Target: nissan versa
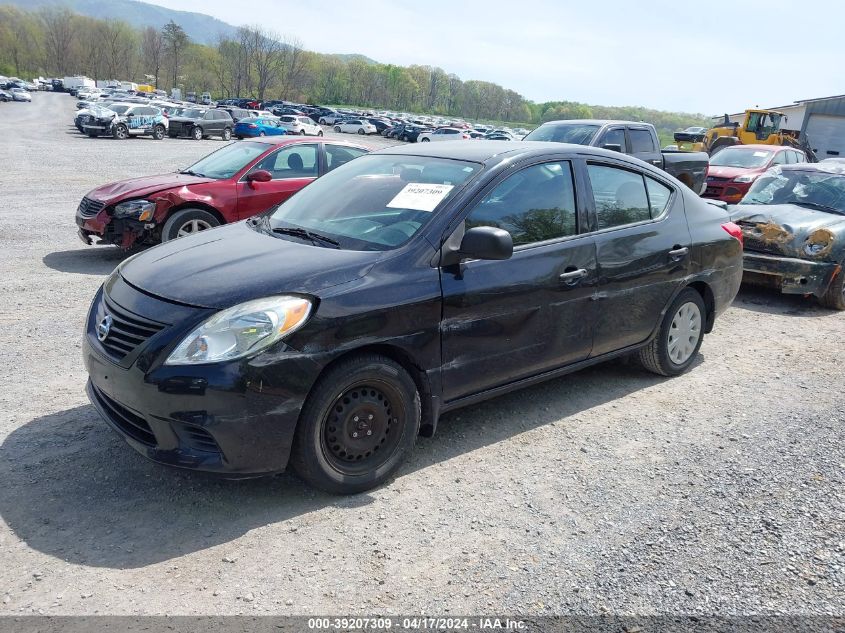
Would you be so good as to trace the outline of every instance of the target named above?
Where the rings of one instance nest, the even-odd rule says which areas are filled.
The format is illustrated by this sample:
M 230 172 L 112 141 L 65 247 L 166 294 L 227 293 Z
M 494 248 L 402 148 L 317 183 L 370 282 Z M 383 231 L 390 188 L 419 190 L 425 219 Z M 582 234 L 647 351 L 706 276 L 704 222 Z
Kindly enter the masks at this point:
M 662 170 L 614 151 L 556 143 L 476 141 L 397 147 L 365 155 L 323 176 L 267 214 L 163 244 L 124 261 L 96 294 L 88 315 L 83 347 L 90 399 L 108 423 L 144 456 L 165 464 L 241 477 L 280 472 L 290 463 L 311 485 L 336 493 L 355 493 L 381 484 L 395 472 L 420 434 L 431 436 L 442 413 L 623 354 L 634 354 L 648 370 L 667 376 L 682 373 L 694 362 L 703 337 L 736 295 L 742 276 L 742 233 L 720 208 L 704 201 Z

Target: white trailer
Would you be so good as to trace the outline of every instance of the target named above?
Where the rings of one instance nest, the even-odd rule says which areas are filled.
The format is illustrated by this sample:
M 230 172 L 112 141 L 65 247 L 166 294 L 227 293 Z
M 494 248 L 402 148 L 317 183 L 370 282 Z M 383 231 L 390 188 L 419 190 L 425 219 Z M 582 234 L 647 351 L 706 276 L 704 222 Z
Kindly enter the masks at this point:
M 66 91 L 73 90 L 77 90 L 82 87 L 94 88 L 97 87 L 94 80 L 84 76 L 71 76 L 63 78 L 63 86 Z

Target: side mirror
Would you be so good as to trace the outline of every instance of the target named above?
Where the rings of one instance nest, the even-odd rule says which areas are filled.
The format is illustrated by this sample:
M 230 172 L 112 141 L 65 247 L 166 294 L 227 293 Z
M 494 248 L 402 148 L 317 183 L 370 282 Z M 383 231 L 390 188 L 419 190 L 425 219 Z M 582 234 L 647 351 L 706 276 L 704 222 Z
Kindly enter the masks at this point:
M 458 253 L 462 259 L 501 260 L 509 259 L 513 253 L 513 243 L 512 236 L 507 231 L 495 227 L 483 226 L 468 229 L 463 236 Z
M 247 174 L 246 179 L 249 183 L 264 182 L 268 182 L 272 180 L 272 175 L 269 171 L 265 170 L 258 170 Z
M 611 151 L 622 152 L 622 148 L 621 144 L 607 143 L 602 145 L 603 149 L 609 150 Z

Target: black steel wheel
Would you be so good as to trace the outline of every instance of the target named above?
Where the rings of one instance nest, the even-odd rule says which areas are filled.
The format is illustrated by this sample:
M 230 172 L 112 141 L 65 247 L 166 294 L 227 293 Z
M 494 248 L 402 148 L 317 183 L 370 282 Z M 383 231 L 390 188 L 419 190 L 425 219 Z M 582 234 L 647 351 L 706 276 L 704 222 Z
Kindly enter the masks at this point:
M 338 363 L 323 376 L 312 391 L 302 411 L 291 461 L 298 474 L 313 486 L 332 493 L 352 494 L 376 487 L 392 476 L 414 444 L 420 425 L 420 398 L 414 381 L 402 367 L 390 359 L 376 355 L 363 355 Z

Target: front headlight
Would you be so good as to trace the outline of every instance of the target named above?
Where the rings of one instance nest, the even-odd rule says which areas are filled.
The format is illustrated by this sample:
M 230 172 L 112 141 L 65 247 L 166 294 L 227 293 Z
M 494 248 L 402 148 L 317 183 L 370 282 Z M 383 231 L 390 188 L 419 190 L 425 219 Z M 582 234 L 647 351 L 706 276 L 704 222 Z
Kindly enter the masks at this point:
M 755 175 L 742 175 L 737 177 L 732 180 L 736 183 L 751 183 L 755 181 L 757 177 L 756 173 Z
M 819 256 L 826 253 L 830 250 L 835 239 L 834 234 L 828 229 L 822 228 L 816 230 L 807 238 L 803 247 L 804 253 L 812 257 Z
M 165 365 L 186 365 L 214 363 L 236 359 L 264 349 L 301 327 L 307 321 L 313 305 L 308 299 L 291 296 L 275 296 L 243 303 L 215 314 L 186 336 L 165 362 Z
M 154 202 L 147 200 L 140 199 L 136 200 L 131 200 L 123 202 L 115 206 L 114 213 L 114 217 L 121 218 L 133 217 L 141 221 L 146 221 L 152 218 L 156 206 Z

